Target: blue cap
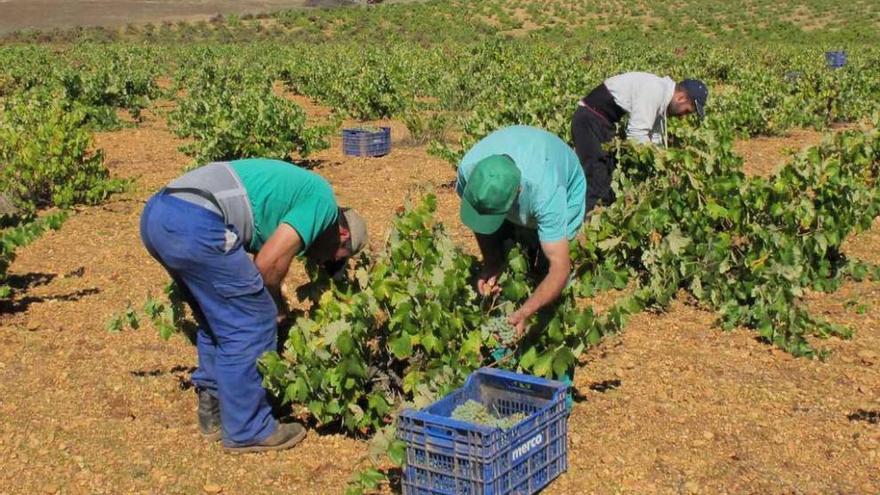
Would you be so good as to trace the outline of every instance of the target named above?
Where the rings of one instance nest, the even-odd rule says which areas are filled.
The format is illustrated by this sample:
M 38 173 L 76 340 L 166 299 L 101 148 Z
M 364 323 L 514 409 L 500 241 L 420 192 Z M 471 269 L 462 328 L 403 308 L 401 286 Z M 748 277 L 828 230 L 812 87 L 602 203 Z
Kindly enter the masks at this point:
M 678 84 L 687 94 L 690 99 L 694 102 L 697 113 L 702 119 L 705 115 L 705 111 L 704 109 L 708 96 L 708 88 L 702 81 L 694 79 L 684 79 Z

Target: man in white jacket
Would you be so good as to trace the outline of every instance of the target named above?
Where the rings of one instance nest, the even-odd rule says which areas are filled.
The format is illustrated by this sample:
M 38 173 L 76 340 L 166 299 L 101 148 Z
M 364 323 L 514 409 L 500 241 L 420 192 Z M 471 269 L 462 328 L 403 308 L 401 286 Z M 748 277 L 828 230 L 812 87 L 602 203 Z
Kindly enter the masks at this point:
M 625 114 L 630 114 L 626 137 L 639 143 L 651 143 L 667 146 L 666 119 L 670 116 L 683 116 L 696 112 L 702 119 L 709 89 L 700 80 L 686 79 L 677 83 L 669 77 L 660 77 L 646 72 L 629 72 L 612 77 L 604 81 L 579 102 L 573 117 L 571 130 L 576 152 L 584 170 L 588 186 L 585 210 L 590 211 L 599 203 L 609 205 L 614 199 L 611 187 L 611 179 L 615 166 L 613 154 L 606 152 L 602 146 L 614 137 L 615 126 Z

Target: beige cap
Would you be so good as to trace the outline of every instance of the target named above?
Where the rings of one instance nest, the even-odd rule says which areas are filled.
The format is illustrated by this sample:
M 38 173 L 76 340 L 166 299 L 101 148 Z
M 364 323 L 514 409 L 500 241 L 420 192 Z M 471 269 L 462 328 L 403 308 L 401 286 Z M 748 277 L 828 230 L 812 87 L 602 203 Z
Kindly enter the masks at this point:
M 350 234 L 352 254 L 355 254 L 359 252 L 366 246 L 368 238 L 367 227 L 364 220 L 354 209 L 348 208 L 343 208 L 343 212 Z

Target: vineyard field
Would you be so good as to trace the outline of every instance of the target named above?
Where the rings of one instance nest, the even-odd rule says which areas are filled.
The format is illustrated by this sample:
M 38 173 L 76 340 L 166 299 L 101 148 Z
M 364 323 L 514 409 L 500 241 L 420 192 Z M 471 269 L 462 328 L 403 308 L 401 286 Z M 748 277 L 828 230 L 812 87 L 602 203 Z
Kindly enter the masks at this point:
M 573 371 L 574 404 L 569 421 L 569 469 L 542 494 L 880 493 L 880 70 L 880 9 L 871 2 L 749 2 L 741 9 L 728 2 L 687 0 L 666 7 L 643 2 L 430 0 L 369 6 L 311 9 L 160 24 L 10 33 L 0 40 L 0 191 L 12 196 L 21 216 L 2 228 L 0 269 L 0 493 L 396 493 L 400 446 L 390 441 L 396 410 L 433 401 L 490 358 L 499 336 L 482 330 L 535 288 L 516 250 L 503 276 L 501 301 L 487 309 L 469 284 L 478 251 L 472 233 L 459 221 L 455 162 L 470 145 L 498 127 L 520 123 L 542 127 L 570 142 L 569 123 L 577 99 L 608 75 L 635 69 L 706 80 L 711 92 L 705 121 L 688 118 L 671 121 L 669 151 L 616 142 L 618 203 L 597 212 L 571 247 L 576 279 L 552 311 L 542 314 L 502 367 L 560 379 Z M 300 315 L 279 351 L 260 360 L 265 385 L 282 399 L 284 413 L 307 423 L 310 436 L 292 451 L 233 457 L 203 439 L 196 424 L 192 381 L 196 354 L 186 335 L 190 320 L 169 328 L 145 307 L 163 300 L 168 276 L 142 247 L 137 224 L 145 201 L 162 186 L 197 164 L 256 155 L 291 160 L 329 180 L 340 202 L 361 211 L 371 230 L 368 253 L 351 262 L 351 280 L 314 293 L 314 274 L 295 261 L 284 284 L 285 296 Z M 393 151 L 380 159 L 347 156 L 342 153 L 341 128 L 389 125 Z M 846 49 L 847 66 L 830 70 L 824 52 Z

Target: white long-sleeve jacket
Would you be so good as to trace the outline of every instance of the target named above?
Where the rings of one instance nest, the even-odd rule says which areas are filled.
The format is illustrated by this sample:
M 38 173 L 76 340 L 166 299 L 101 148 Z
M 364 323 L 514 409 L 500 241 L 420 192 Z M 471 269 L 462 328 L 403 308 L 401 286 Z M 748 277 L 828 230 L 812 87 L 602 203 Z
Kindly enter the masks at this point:
M 630 72 L 608 78 L 604 83 L 616 103 L 624 110 L 629 113 L 629 123 L 627 129 L 627 137 L 639 143 L 653 142 L 654 144 L 666 146 L 666 130 L 667 108 L 672 99 L 675 88 L 675 81 L 668 77 L 661 77 L 645 72 Z

